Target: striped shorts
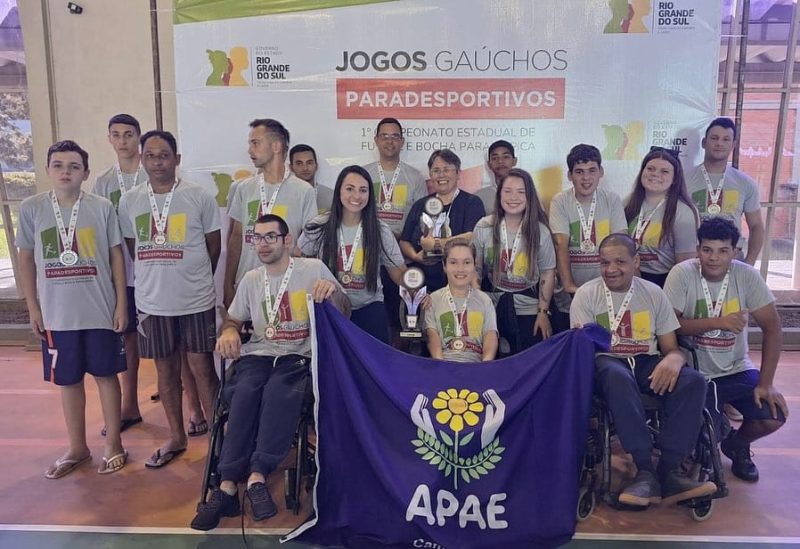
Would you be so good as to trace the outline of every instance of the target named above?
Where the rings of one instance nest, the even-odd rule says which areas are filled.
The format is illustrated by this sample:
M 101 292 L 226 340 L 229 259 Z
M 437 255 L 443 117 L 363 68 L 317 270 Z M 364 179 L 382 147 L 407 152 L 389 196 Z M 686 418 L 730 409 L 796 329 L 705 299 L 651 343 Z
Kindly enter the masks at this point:
M 140 311 L 138 315 L 139 322 L 138 329 L 139 334 L 138 341 L 139 353 L 142 358 L 162 359 L 168 357 L 178 350 L 194 353 L 209 353 L 214 351 L 216 343 L 216 311 L 213 307 L 205 311 L 191 314 L 176 316 L 162 316 L 145 314 Z

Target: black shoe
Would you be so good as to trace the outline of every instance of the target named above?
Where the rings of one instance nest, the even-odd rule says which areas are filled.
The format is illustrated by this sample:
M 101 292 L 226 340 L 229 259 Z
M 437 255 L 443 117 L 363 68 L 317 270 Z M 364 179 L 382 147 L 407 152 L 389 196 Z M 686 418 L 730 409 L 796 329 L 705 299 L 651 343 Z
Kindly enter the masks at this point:
M 662 503 L 667 504 L 677 503 L 688 499 L 705 497 L 711 495 L 717 491 L 717 485 L 710 481 L 701 482 L 690 477 L 688 472 L 682 467 L 678 466 L 662 475 L 661 481 L 662 493 L 663 498 Z
M 235 517 L 240 515 L 241 511 L 239 500 L 236 494 L 230 495 L 215 487 L 206 503 L 198 503 L 197 508 L 197 513 L 190 525 L 192 529 L 204 531 L 212 530 L 218 526 L 221 517 Z
M 759 473 L 757 467 L 751 459 L 752 455 L 749 444 L 744 445 L 736 442 L 733 437 L 728 437 L 722 441 L 720 445 L 722 453 L 732 461 L 732 473 L 738 478 L 748 482 L 756 482 L 759 478 Z
M 661 500 L 661 490 L 658 479 L 652 471 L 644 470 L 640 470 L 632 482 L 623 490 L 618 499 L 620 503 L 627 505 L 642 507 L 646 507 L 651 503 L 659 503 Z
M 255 482 L 247 488 L 246 494 L 251 504 L 252 516 L 255 521 L 259 521 L 273 517 L 279 512 L 264 483 L 260 482 Z

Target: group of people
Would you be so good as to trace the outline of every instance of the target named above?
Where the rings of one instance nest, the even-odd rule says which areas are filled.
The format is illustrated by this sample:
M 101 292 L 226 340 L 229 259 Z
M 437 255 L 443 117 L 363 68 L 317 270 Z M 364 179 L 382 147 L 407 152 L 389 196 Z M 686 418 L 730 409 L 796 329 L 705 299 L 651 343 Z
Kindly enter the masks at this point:
M 309 381 L 310 317 L 306 299 L 330 302 L 364 331 L 383 342 L 395 344 L 401 327 L 400 294 L 418 290 L 404 281 L 409 268 L 421 270 L 429 297 L 421 304 L 422 328 L 431 358 L 472 363 L 515 354 L 559 332 L 594 322 L 606 327 L 612 340 L 608 351 L 597 355 L 597 388 L 610 407 L 623 448 L 633 456 L 638 475 L 620 494 L 620 502 L 636 507 L 709 495 L 716 487 L 689 477 L 681 466 L 697 440 L 704 406 L 722 429 L 726 403 L 741 413 L 741 428 L 729 430 L 721 445 L 736 477 L 758 480 L 749 444 L 779 428 L 788 414 L 785 399 L 773 386 L 782 340 L 774 298 L 753 265 L 764 242 L 758 191 L 754 180 L 726 163 L 738 136 L 732 120 L 715 118 L 703 136 L 704 162 L 685 177 L 676 151 L 655 147 L 645 156 L 626 202 L 604 185 L 601 152 L 593 145 L 576 144 L 565 159 L 571 187 L 554 196 L 546 213 L 529 172 L 518 168 L 513 144 L 500 140 L 489 146 L 487 162 L 493 181 L 474 195 L 459 188 L 461 161 L 453 150 L 436 150 L 428 161 L 428 178 L 400 159 L 405 142 L 401 122 L 391 117 L 378 122 L 374 138 L 380 159 L 370 164 L 343 168 L 332 189 L 316 182 L 317 154 L 308 144 L 290 146 L 290 132 L 275 119 L 256 119 L 249 125 L 248 152 L 257 174 L 233 183 L 226 199 L 228 219 L 223 298 L 226 313 L 218 336 L 213 278 L 222 247 L 220 212 L 213 195 L 177 176 L 180 156 L 175 138 L 165 130 L 142 133 L 136 118 L 122 113 L 111 118 L 107 131 L 119 161 L 96 180 L 92 194 L 80 189 L 89 176 L 88 154 L 73 141 L 60 141 L 48 149 L 47 170 L 52 189 L 23 201 L 17 236 L 21 281 L 34 329 L 42 339 L 45 379 L 60 386 L 70 446 L 44 474 L 59 479 L 92 458 L 85 437 L 83 376 L 88 372 L 97 380 L 104 417 L 105 450 L 98 473 L 122 470 L 128 458 L 119 433 L 141 422 L 137 391 L 139 357 L 155 360 L 159 391 L 172 436 L 144 463 L 149 468 L 162 468 L 186 450 L 188 435 L 205 434 L 219 384 L 211 353 L 237 361 L 228 397 L 230 416 L 220 459 L 221 483 L 199 507 L 191 526 L 205 530 L 216 527 L 221 517 L 239 515 L 238 483 L 243 482 L 256 521 L 278 513 L 264 481 L 288 453 Z M 656 467 L 639 392 L 662 396 L 666 407 Z M 750 317 L 763 329 L 763 352 L 759 371 L 748 356 L 747 327 Z M 679 336 L 690 338 L 698 356 L 697 370 L 688 366 L 678 346 Z M 186 433 L 181 402 L 185 391 L 191 416 Z M 741 217 L 748 223 L 749 239 L 741 237 Z

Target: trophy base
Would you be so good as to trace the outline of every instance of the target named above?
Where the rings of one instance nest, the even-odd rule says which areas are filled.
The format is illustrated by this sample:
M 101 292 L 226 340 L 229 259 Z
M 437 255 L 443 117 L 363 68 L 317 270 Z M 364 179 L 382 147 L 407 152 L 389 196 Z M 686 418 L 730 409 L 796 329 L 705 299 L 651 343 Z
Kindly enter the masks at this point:
M 404 339 L 421 339 L 423 335 L 421 331 L 407 330 L 402 330 L 399 334 L 400 337 Z
M 424 264 L 430 265 L 434 265 L 441 262 L 443 257 L 443 253 L 438 251 L 430 251 L 432 252 L 424 251 L 423 254 L 423 260 Z

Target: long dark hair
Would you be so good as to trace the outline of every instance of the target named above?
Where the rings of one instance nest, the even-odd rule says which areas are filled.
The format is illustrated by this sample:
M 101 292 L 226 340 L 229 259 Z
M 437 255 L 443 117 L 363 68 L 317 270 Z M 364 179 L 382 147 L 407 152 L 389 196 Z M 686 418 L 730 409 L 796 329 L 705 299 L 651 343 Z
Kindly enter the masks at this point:
M 697 212 L 689 196 L 682 168 L 680 163 L 673 153 L 662 150 L 652 150 L 644 157 L 632 191 L 628 198 L 624 209 L 626 220 L 628 224 L 640 214 L 647 193 L 642 183 L 642 177 L 646 166 L 652 159 L 661 159 L 670 163 L 674 171 L 673 181 L 667 192 L 659 245 L 669 244 L 674 247 L 674 236 L 673 231 L 678 202 L 686 204 L 694 214 L 696 228 L 699 220 Z
M 312 222 L 306 225 L 305 230 L 311 233 L 320 233 L 316 239 L 316 254 L 328 267 L 335 274 L 337 270 L 337 259 L 340 254 L 338 236 L 338 230 L 341 225 L 343 214 L 343 206 L 341 200 L 341 188 L 347 175 L 355 174 L 367 181 L 369 192 L 367 205 L 361 210 L 362 235 L 361 246 L 364 252 L 366 285 L 368 291 L 373 292 L 377 291 L 377 282 L 379 274 L 380 254 L 384 252 L 380 223 L 377 217 L 376 202 L 374 197 L 373 182 L 368 172 L 358 165 L 352 165 L 344 168 L 338 175 L 334 189 L 334 197 L 328 218 L 316 223 Z
M 525 276 L 530 280 L 534 280 L 537 272 L 537 261 L 540 239 L 540 223 L 549 228 L 547 217 L 539 199 L 532 177 L 527 171 L 517 168 L 512 168 L 505 177 L 501 179 L 497 186 L 494 211 L 494 220 L 492 232 L 493 248 L 495 252 L 495 261 L 493 267 L 493 281 L 500 281 L 500 258 L 502 251 L 502 242 L 500 234 L 500 226 L 505 214 L 501 204 L 501 195 L 505 182 L 511 177 L 520 178 L 524 184 L 526 199 L 526 207 L 519 230 L 521 231 L 523 243 L 529 254 L 528 270 Z

